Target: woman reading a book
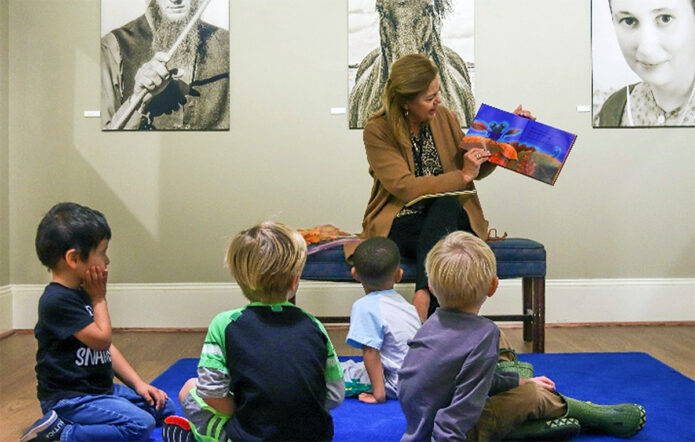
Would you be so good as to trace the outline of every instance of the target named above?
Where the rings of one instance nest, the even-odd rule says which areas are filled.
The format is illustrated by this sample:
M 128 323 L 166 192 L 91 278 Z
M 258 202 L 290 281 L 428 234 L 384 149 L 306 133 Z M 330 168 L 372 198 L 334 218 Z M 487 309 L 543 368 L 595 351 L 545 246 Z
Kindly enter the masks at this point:
M 608 0 L 618 43 L 626 62 L 642 81 L 625 87 L 612 94 L 604 103 L 596 119 L 595 125 L 605 127 L 628 126 L 695 126 L 695 0 Z
M 459 146 L 464 135 L 455 114 L 440 104 L 438 67 L 424 55 L 411 54 L 394 61 L 382 97 L 382 107 L 370 117 L 365 126 L 363 136 L 371 176 L 374 180 L 370 197 L 363 219 L 363 237 L 381 236 L 388 237 L 396 242 L 403 256 L 415 259 L 417 264 L 416 290 L 413 302 L 423 322 L 439 304 L 430 293 L 423 263 L 426 255 L 434 244 L 445 235 L 455 230 L 469 231 L 485 239 L 489 223 L 485 220 L 480 202 L 476 194 L 427 198 L 413 205 L 405 206 L 410 202 L 424 195 L 475 190 L 473 180 L 483 178 L 492 172 L 495 166 L 487 162 L 491 152 L 477 147 L 464 152 Z M 520 107 L 514 113 L 532 118 L 531 114 Z M 350 256 L 354 247 L 345 246 L 346 255 Z

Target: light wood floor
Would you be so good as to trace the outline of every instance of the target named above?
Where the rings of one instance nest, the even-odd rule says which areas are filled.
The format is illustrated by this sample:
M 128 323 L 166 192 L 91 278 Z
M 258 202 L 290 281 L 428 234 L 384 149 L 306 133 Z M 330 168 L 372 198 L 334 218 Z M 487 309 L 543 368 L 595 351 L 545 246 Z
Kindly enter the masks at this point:
M 645 352 L 660 360 L 690 378 L 695 380 L 695 325 L 680 325 L 676 326 L 604 326 L 582 327 L 551 327 L 546 330 L 546 353 L 575 352 Z M 39 404 L 35 396 L 36 381 L 34 372 L 36 341 L 30 333 L 17 333 L 0 341 L 0 423 L 0 441 L 17 441 L 20 435 L 40 414 Z M 114 336 L 114 342 L 145 381 L 151 380 L 179 358 L 198 357 L 204 336 L 204 332 L 117 332 Z M 331 326 L 329 333 L 339 355 L 355 355 L 361 353 L 345 344 L 346 328 Z M 519 353 L 531 352 L 531 345 L 523 342 L 520 328 L 502 327 Z

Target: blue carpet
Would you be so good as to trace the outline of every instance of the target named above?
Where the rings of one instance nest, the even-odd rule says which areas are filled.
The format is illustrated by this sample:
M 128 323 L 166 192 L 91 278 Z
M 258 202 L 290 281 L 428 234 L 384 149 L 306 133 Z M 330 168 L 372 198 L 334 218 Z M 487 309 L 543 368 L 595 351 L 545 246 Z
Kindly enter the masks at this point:
M 695 382 L 645 353 L 574 353 L 570 354 L 521 354 L 519 359 L 534 364 L 536 375 L 545 375 L 555 381 L 558 391 L 568 396 L 601 404 L 629 402 L 643 405 L 647 412 L 647 423 L 644 430 L 630 440 L 670 441 L 695 441 Z M 393 400 L 381 405 L 362 404 L 355 399 L 346 399 L 344 403 L 332 412 L 335 429 L 335 441 L 398 441 L 405 427 L 405 421 L 398 402 Z M 173 398 L 177 397 L 179 389 L 187 379 L 196 375 L 197 359 L 180 359 L 151 383 L 164 390 Z M 625 440 L 602 435 L 582 433 L 575 441 L 617 441 Z M 153 436 L 155 440 L 161 440 L 161 434 L 158 428 Z M 177 403 L 177 413 L 182 413 Z

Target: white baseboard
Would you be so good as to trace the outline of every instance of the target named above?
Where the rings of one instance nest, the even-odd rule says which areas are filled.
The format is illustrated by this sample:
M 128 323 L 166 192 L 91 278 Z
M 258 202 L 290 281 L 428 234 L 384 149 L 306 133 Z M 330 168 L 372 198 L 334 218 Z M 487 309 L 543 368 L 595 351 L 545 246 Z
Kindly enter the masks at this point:
M 695 278 L 682 279 L 546 280 L 546 323 L 633 322 L 675 322 L 695 320 Z M 246 301 L 236 283 L 177 283 L 173 284 L 110 284 L 107 298 L 113 326 L 120 328 L 205 328 L 216 313 L 245 305 Z M 364 293 L 358 284 L 301 281 L 296 304 L 317 316 L 349 316 L 352 303 Z M 12 311 L 10 323 L 12 329 L 32 329 L 37 318 L 37 303 L 44 285 L 12 285 L 0 288 L 0 312 Z M 521 313 L 521 280 L 502 280 L 496 294 L 485 303 L 481 313 L 492 315 Z M 413 295 L 413 284 L 402 284 L 395 287 L 408 298 Z M 0 332 L 5 320 L 4 312 L 0 318 Z
M 10 286 L 0 286 L 0 335 L 9 331 L 13 329 L 13 325 L 12 302 L 13 298 Z

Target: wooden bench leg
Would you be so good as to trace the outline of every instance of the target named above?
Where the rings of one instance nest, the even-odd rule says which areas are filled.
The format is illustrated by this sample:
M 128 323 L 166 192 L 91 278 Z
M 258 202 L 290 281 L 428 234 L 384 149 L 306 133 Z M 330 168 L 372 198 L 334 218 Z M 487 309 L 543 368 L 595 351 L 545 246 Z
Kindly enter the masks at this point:
M 543 353 L 545 345 L 545 278 L 541 277 L 523 278 L 523 308 L 525 314 L 531 313 L 534 319 L 530 322 L 525 321 L 523 327 L 523 337 L 524 341 L 533 341 L 533 352 Z
M 544 353 L 545 345 L 545 278 L 539 278 L 534 278 L 534 288 L 533 305 L 534 311 L 533 334 L 533 351 L 539 353 Z
M 522 278 L 522 314 L 526 315 L 533 314 L 533 278 Z M 528 342 L 533 340 L 533 333 L 532 329 L 533 323 L 532 321 L 523 321 L 523 341 Z

